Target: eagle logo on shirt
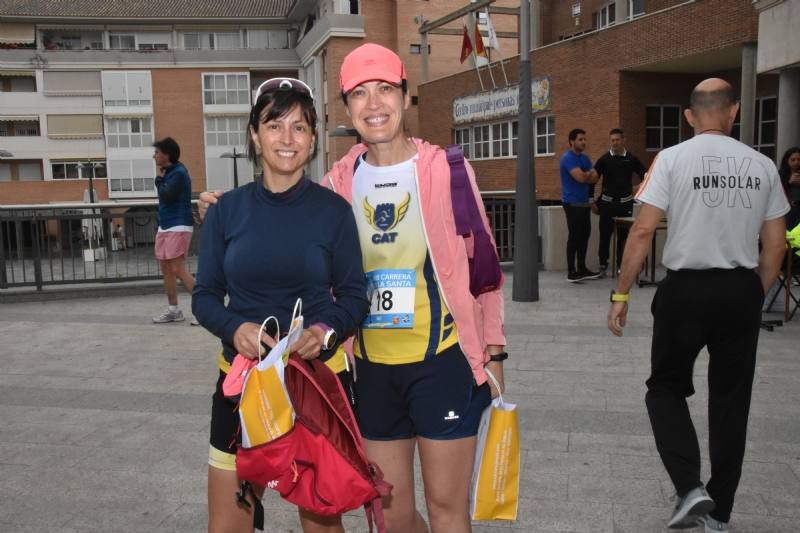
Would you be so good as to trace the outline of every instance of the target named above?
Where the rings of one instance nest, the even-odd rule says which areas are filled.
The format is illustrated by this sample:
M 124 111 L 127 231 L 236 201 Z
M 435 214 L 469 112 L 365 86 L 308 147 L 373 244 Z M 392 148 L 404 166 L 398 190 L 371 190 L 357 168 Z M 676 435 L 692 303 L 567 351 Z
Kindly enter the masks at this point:
M 378 204 L 374 207 L 370 205 L 367 197 L 365 197 L 363 203 L 364 215 L 371 226 L 381 233 L 372 235 L 372 241 L 376 244 L 395 241 L 397 233 L 392 231 L 405 216 L 408 210 L 411 198 L 410 193 L 406 193 L 405 197 L 399 204 L 389 203 L 384 203 Z

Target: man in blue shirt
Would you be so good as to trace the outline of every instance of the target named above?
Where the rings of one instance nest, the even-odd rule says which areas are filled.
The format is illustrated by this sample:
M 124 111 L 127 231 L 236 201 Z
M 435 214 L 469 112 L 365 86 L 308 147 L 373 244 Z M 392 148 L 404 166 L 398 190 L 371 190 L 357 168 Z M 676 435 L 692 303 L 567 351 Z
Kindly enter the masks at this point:
M 598 181 L 598 173 L 592 166 L 590 158 L 584 153 L 586 146 L 586 134 L 585 130 L 577 128 L 570 131 L 568 138 L 570 149 L 563 154 L 560 160 L 560 174 L 562 189 L 562 202 L 566 217 L 568 230 L 567 251 L 568 282 L 578 282 L 585 279 L 595 279 L 600 277 L 600 273 L 591 271 L 586 266 L 585 261 L 591 229 L 590 210 L 590 186 Z

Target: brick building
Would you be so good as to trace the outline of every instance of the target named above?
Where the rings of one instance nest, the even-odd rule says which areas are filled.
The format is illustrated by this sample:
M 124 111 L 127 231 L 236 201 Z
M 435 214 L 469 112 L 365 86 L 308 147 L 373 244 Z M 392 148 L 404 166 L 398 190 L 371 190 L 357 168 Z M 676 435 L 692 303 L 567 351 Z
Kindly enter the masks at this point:
M 256 87 L 268 77 L 287 75 L 307 80 L 317 95 L 319 121 L 318 157 L 310 164 L 311 176 L 319 176 L 354 143 L 354 138 L 328 137 L 339 125 L 350 126 L 338 94 L 338 70 L 346 53 L 366 41 L 375 41 L 397 50 L 409 66 L 410 88 L 414 103 L 407 126 L 412 133 L 417 133 L 416 111 L 420 20 L 436 18 L 463 5 L 463 0 L 431 1 L 423 0 L 246 0 L 158 3 L 148 0 L 113 3 L 97 0 L 76 3 L 25 0 L 0 5 L 0 204 L 27 204 L 81 202 L 88 198 L 88 179 L 91 174 L 97 199 L 114 201 L 154 197 L 152 141 L 170 135 L 182 146 L 182 160 L 192 173 L 194 190 L 233 187 L 233 161 L 222 154 L 245 151 L 245 125 Z M 470 68 L 453 60 L 460 50 L 460 37 L 438 35 L 430 40 L 430 74 L 437 76 Z M 252 178 L 253 169 L 246 159 L 237 160 L 239 184 Z M 497 30 L 516 30 L 516 16 L 496 17 Z M 516 40 L 504 39 L 506 56 L 516 54 Z M 514 1 L 502 0 L 497 5 L 513 5 Z
M 538 197 L 546 203 L 560 200 L 558 158 L 568 148 L 567 133 L 577 126 L 588 131 L 588 154 L 594 160 L 607 150 L 608 131 L 615 126 L 625 129 L 629 149 L 648 165 L 658 151 L 693 135 L 682 115 L 693 86 L 705 77 L 720 76 L 732 82 L 742 96 L 742 109 L 733 134 L 773 158 L 779 157 L 778 145 L 796 145 L 800 91 L 797 75 L 799 57 L 787 58 L 779 37 L 764 37 L 776 41 L 763 51 L 759 44 L 759 7 L 762 27 L 780 26 L 789 40 L 788 29 L 800 26 L 798 0 L 759 2 L 748 0 L 582 0 L 578 1 L 533 0 L 532 13 L 536 21 L 531 56 L 535 89 L 546 92 L 534 113 L 534 151 Z M 475 72 L 461 72 L 429 81 L 419 87 L 419 115 L 438 119 L 420 121 L 421 136 L 438 144 L 457 142 L 463 146 L 477 172 L 481 188 L 486 191 L 514 190 L 516 175 L 516 102 L 510 109 L 500 91 L 482 93 Z M 518 78 L 518 58 L 511 58 L 504 64 L 512 85 Z M 465 117 L 455 115 L 460 103 L 482 111 Z M 780 55 L 782 62 L 774 64 L 761 57 Z M 780 16 L 763 12 L 782 4 Z

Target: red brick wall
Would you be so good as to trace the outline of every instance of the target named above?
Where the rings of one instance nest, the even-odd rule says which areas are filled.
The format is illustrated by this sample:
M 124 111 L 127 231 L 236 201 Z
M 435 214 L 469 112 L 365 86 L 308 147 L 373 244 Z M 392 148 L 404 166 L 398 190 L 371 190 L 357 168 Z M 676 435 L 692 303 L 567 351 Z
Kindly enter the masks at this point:
M 84 190 L 88 190 L 88 180 L 53 180 L 51 181 L 22 181 L 0 182 L 0 203 L 7 204 L 34 204 L 56 202 L 82 202 Z M 108 199 L 107 181 L 102 180 L 93 180 L 94 188 L 97 194 L 96 201 Z
M 567 132 L 579 126 L 588 132 L 588 153 L 593 159 L 607 149 L 607 133 L 610 128 L 620 126 L 626 130 L 630 149 L 649 161 L 649 156 L 644 150 L 644 106 L 649 103 L 685 103 L 694 84 L 713 73 L 695 74 L 652 74 L 628 71 L 633 67 L 645 71 L 647 66 L 678 58 L 725 49 L 757 40 L 757 16 L 750 0 L 705 0 L 657 14 L 586 36 L 573 39 L 535 50 L 532 54 L 534 75 L 550 75 L 552 111 L 556 118 L 556 156 L 535 157 L 538 195 L 543 199 L 560 199 L 558 156 L 568 148 Z M 433 81 L 420 87 L 420 115 L 438 119 L 421 121 L 420 128 L 422 137 L 439 144 L 453 143 L 452 106 L 454 98 L 480 91 L 474 72 L 468 72 Z M 473 162 L 482 189 L 515 189 L 516 159 Z M 507 67 L 510 82 L 517 79 L 516 61 Z M 738 81 L 738 69 L 731 77 Z M 690 133 L 687 129 L 682 138 L 687 138 Z M 543 11 L 550 6 L 543 2 Z

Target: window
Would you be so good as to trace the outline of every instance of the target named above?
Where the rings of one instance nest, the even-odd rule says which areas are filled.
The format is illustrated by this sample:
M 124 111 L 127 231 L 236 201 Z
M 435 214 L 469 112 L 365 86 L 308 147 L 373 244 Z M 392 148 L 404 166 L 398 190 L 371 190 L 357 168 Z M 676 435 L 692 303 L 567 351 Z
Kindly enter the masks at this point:
M 776 119 L 777 113 L 777 97 L 765 97 L 756 99 L 755 120 L 755 126 L 756 128 L 753 148 L 771 158 L 774 162 L 776 159 L 776 143 L 777 123 Z
M 0 120 L 0 137 L 23 136 L 39 136 L 40 134 L 39 122 L 35 120 L 14 120 L 8 121 Z
M 461 128 L 455 130 L 455 137 L 454 142 L 461 147 L 465 157 L 469 159 L 471 156 L 470 132 L 470 128 Z
M 154 192 L 154 177 L 155 173 L 153 159 L 143 159 L 141 160 L 113 160 L 108 162 L 109 188 L 112 193 L 124 192 L 131 193 Z
M 641 16 L 645 14 L 645 0 L 628 0 L 628 17 L 633 18 Z
M 43 179 L 42 172 L 42 167 L 41 160 L 16 160 L 11 162 L 0 163 L 0 182 L 15 181 L 39 181 Z
M 152 101 L 152 92 L 150 71 L 102 71 L 102 89 L 104 106 L 150 106 Z
M 473 127 L 473 159 L 484 159 L 492 157 L 491 156 L 490 148 L 491 150 L 491 127 L 488 125 L 482 125 Z
M 496 158 L 501 157 L 508 157 L 510 153 L 509 132 L 510 122 L 505 122 L 492 125 L 492 157 Z
M 0 92 L 36 92 L 36 88 L 35 77 L 31 76 L 5 76 L 0 72 Z
M 52 175 L 54 180 L 75 179 L 88 179 L 91 174 L 91 178 L 107 178 L 106 161 L 51 161 Z
M 679 105 L 647 105 L 646 110 L 646 149 L 650 151 L 657 151 L 674 145 L 680 143 L 680 113 L 681 109 Z
M 44 70 L 43 75 L 44 95 L 98 95 L 102 94 L 101 72 L 96 70 L 94 71 L 58 71 Z
M 151 145 L 153 141 L 151 130 L 151 118 L 122 119 L 108 119 L 106 126 L 106 140 L 108 148 L 124 148 L 147 147 Z
M 616 7 L 615 3 L 611 3 L 604 6 L 595 13 L 595 28 L 599 29 L 607 27 L 614 24 L 616 20 Z
M 110 48 L 118 50 L 136 50 L 136 40 L 135 35 L 131 34 L 110 34 Z
M 422 44 L 410 44 L 410 53 L 413 55 L 420 55 L 422 50 L 421 45 Z M 428 45 L 428 49 L 427 52 L 430 56 L 431 52 L 431 45 Z
M 535 122 L 535 155 L 553 155 L 555 152 L 555 117 L 551 115 L 547 116 L 536 117 Z
M 241 48 L 241 36 L 239 32 L 218 32 L 211 35 L 211 48 L 217 50 L 229 50 Z
M 248 122 L 248 118 L 244 116 L 239 117 L 206 117 L 205 123 L 206 135 L 206 146 L 245 146 L 246 142 L 246 133 Z
M 234 32 L 191 32 L 183 34 L 183 39 L 184 49 L 196 49 L 229 50 L 242 48 L 241 32 L 236 31 Z
M 209 105 L 221 105 L 240 104 L 249 105 L 248 74 L 203 74 L 204 104 Z

